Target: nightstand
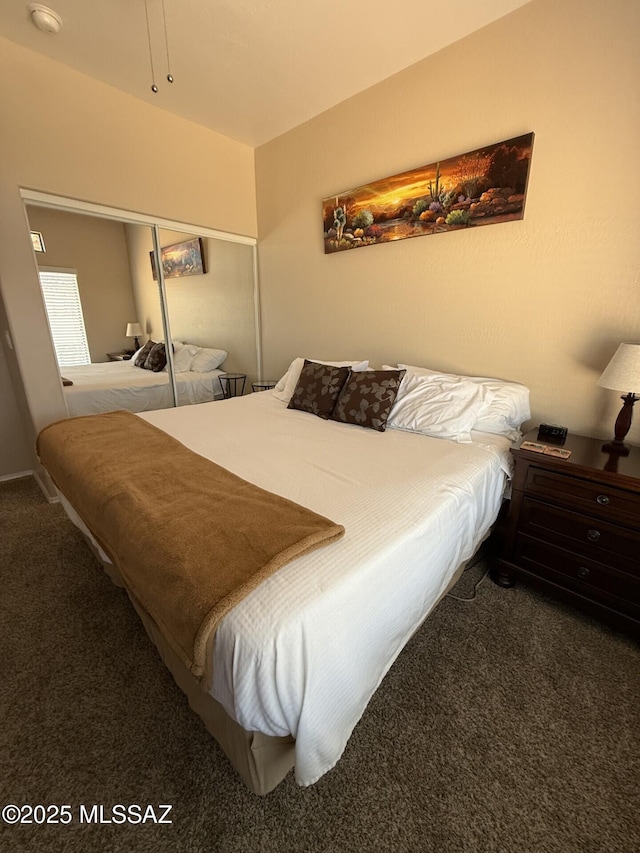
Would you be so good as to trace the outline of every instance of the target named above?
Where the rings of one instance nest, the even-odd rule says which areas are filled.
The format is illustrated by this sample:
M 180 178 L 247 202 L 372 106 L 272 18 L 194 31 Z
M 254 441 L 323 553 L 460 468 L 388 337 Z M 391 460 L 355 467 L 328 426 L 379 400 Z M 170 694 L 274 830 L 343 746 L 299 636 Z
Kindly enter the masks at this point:
M 223 393 L 225 399 L 243 395 L 246 381 L 246 374 L 240 373 L 225 373 L 219 377 Z
M 133 354 L 125 351 L 121 351 L 119 352 L 112 352 L 107 354 L 109 361 L 119 361 L 130 360 Z
M 264 380 L 260 381 L 252 382 L 252 392 L 258 392 L 272 389 L 276 386 L 277 382 L 276 380 Z
M 602 452 L 603 440 L 570 434 L 561 446 L 572 452 L 568 460 L 520 449 L 519 445 L 511 450 L 515 463 L 510 508 L 503 531 L 497 566 L 492 575 L 495 583 L 510 587 L 521 577 L 617 625 L 640 633 L 640 447 L 632 447 L 628 457 Z M 533 431 L 522 440 L 537 441 L 537 432 Z

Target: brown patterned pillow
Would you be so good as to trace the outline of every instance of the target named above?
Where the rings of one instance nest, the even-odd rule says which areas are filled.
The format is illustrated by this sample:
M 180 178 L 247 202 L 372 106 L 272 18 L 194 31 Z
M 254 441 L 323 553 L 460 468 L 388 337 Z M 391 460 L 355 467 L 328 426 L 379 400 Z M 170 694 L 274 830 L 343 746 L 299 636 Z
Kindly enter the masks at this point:
M 360 372 L 352 372 L 341 392 L 331 417 L 336 421 L 358 425 L 379 431 L 385 431 L 387 420 L 406 370 L 370 370 Z
M 156 343 L 150 350 L 144 363 L 144 369 L 153 371 L 154 372 L 159 372 L 163 370 L 167 362 L 166 352 L 164 343 Z
M 340 393 L 351 372 L 350 367 L 336 367 L 305 360 L 296 386 L 287 408 L 300 410 L 314 414 L 324 419 L 330 418 Z
M 144 368 L 145 362 L 151 350 L 157 343 L 150 339 L 146 343 L 138 353 L 133 364 L 137 367 Z

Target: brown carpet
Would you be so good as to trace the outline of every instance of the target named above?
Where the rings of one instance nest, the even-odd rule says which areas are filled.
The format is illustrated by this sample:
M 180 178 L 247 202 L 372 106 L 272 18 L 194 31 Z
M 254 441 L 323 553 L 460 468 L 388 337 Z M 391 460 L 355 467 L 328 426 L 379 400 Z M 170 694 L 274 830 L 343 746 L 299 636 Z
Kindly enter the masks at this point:
M 59 506 L 47 504 L 31 478 L 0 484 L 0 808 L 8 804 L 71 805 L 70 825 L 0 825 L 0 851 L 139 851 L 355 853 L 362 851 L 468 853 L 633 853 L 640 849 L 640 646 L 634 641 L 522 585 L 504 591 L 485 579 L 471 604 L 445 598 L 398 659 L 360 721 L 338 766 L 308 790 L 297 787 L 291 775 L 265 799 L 252 796 L 243 786 L 160 662 L 125 594 L 110 583 Z M 79 824 L 80 804 L 89 811 L 92 804 L 104 804 L 107 816 L 115 804 L 155 805 L 172 804 L 171 825 Z M 480 564 L 466 573 L 454 592 L 467 595 L 486 567 Z

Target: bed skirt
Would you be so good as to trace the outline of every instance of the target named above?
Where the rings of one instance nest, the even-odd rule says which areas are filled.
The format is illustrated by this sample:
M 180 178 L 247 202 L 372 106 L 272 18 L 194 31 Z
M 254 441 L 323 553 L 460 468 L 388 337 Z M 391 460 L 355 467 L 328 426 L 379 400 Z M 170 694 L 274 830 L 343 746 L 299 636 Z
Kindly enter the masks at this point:
M 267 794 L 277 786 L 294 766 L 295 740 L 291 735 L 285 737 L 269 736 L 262 733 L 247 731 L 229 716 L 221 704 L 203 689 L 203 682 L 194 676 L 164 639 L 155 622 L 126 587 L 116 567 L 102 559 L 91 538 L 81 531 L 83 536 L 94 556 L 114 584 L 125 589 L 147 633 L 178 686 L 187 697 L 190 707 L 202 720 L 248 788 L 254 793 L 260 795 Z
M 184 692 L 193 711 L 201 718 L 209 732 L 217 742 L 248 788 L 255 794 L 264 795 L 276 787 L 294 766 L 295 742 L 292 736 L 283 737 L 269 736 L 262 733 L 247 731 L 229 716 L 221 704 L 203 689 L 201 682 L 192 674 L 167 643 L 151 618 L 130 594 L 133 604 L 148 634 L 180 689 Z
M 256 795 L 265 795 L 274 789 L 286 776 L 293 767 L 295 758 L 295 740 L 291 735 L 284 737 L 271 736 L 258 732 L 247 731 L 231 718 L 220 703 L 205 691 L 203 682 L 192 674 L 164 639 L 154 621 L 127 588 L 114 565 L 103 560 L 91 539 L 83 532 L 84 537 L 92 552 L 114 584 L 125 589 L 149 636 L 180 689 L 184 692 L 193 711 L 201 718 L 209 732 L 217 742 L 249 790 Z M 465 568 L 475 557 L 459 566 L 439 600 L 446 595 L 460 578 Z

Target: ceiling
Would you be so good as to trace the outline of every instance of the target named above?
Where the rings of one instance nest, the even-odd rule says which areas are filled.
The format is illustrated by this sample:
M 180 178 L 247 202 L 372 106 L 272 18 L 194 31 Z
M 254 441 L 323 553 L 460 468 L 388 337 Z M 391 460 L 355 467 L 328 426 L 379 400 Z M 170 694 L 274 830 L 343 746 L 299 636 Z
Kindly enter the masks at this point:
M 409 0 L 364 0 L 360 2 L 318 2 L 314 0 L 146 0 L 150 35 L 148 39 L 145 0 L 42 0 L 62 17 L 62 28 L 56 36 L 39 31 L 31 22 L 26 0 L 2 0 L 0 7 L 0 35 L 134 96 L 254 148 L 531 1 L 527 0 Z M 153 94 L 149 42 L 158 92 Z M 167 82 L 167 44 L 173 84 Z

